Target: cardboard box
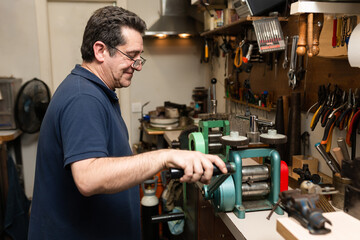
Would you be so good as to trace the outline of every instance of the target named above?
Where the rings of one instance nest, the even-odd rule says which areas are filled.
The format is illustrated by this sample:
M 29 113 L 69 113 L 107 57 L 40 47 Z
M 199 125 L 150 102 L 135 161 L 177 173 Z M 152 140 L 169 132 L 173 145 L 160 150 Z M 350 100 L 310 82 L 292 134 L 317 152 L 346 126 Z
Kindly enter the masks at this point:
M 308 164 L 309 170 L 311 173 L 312 174 L 317 174 L 318 172 L 318 166 L 319 162 L 318 159 L 311 156 L 308 156 L 307 160 L 306 158 L 305 160 L 303 155 L 294 155 L 292 158 L 292 163 L 293 161 L 292 167 L 290 172 L 289 170 L 289 176 L 294 177 L 292 178 L 298 179 L 300 176 L 292 171 L 294 170 L 292 169 L 299 168 L 303 169 L 303 164 Z

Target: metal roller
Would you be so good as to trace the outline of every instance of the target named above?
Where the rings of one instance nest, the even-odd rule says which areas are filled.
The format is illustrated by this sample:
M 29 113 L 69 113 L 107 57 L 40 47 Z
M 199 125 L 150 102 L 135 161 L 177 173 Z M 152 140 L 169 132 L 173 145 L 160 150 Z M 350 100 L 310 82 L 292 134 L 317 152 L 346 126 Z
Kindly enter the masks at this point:
M 242 187 L 242 196 L 246 197 L 265 196 L 270 193 L 270 187 L 269 183 L 265 182 L 255 182 L 251 184 L 243 184 Z
M 208 146 L 209 150 L 220 149 L 221 149 L 223 145 L 220 143 L 215 142 L 213 143 L 209 143 Z
M 268 180 L 270 176 L 270 171 L 267 165 L 255 165 L 253 166 L 243 166 L 242 169 L 242 182 L 257 182 L 261 181 Z
M 212 132 L 210 133 L 209 133 L 208 137 L 209 139 L 214 138 L 221 138 L 222 137 L 222 133 L 220 132 Z

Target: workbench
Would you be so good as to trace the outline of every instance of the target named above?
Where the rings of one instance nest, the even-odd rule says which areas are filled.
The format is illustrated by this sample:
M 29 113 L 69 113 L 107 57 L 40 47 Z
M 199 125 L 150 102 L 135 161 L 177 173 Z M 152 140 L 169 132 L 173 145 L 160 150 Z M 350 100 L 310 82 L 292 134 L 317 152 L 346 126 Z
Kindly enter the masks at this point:
M 358 230 L 360 227 L 360 221 L 345 213 L 341 210 L 322 214 L 332 222 L 332 226 L 326 224 L 326 227 L 332 229 L 331 233 L 324 235 L 311 235 L 308 230 L 304 228 L 294 218 L 289 218 L 285 211 L 283 216 L 273 213 L 269 221 L 265 218 L 270 214 L 270 210 L 250 212 L 245 212 L 245 219 L 240 219 L 232 212 L 226 212 L 214 213 L 214 207 L 210 202 L 203 199 L 201 194 L 202 184 L 196 182 L 194 189 L 189 190 L 190 194 L 198 197 L 194 200 L 191 195 L 186 198 L 195 205 L 191 212 L 188 216 L 187 220 L 196 225 L 195 234 L 197 234 L 197 239 L 216 239 L 220 238 L 230 240 L 234 239 L 241 240 L 247 239 L 252 240 L 291 240 L 310 239 L 314 240 L 329 239 L 359 239 Z M 253 159 L 244 159 L 243 165 L 250 165 L 255 163 Z M 193 239 L 194 232 L 189 234 L 187 239 Z M 221 225 L 224 224 L 226 229 L 215 225 Z M 210 232 L 210 228 L 215 228 L 214 232 Z M 221 218 L 221 224 L 216 219 Z
M 164 129 L 152 127 L 147 123 L 142 123 L 142 129 L 144 132 L 144 138 L 146 139 L 150 137 L 154 137 L 155 138 L 155 142 L 157 149 L 161 149 L 166 148 L 169 146 L 171 147 L 171 142 L 175 140 L 178 140 L 178 138 L 181 132 L 185 127 L 180 128 L 168 129 Z
M 356 240 L 360 238 L 359 234 L 360 224 L 359 220 L 342 211 L 323 213 L 323 216 L 331 221 L 332 225 L 326 224 L 326 228 L 328 228 L 332 231 L 330 233 L 323 235 L 314 235 L 310 234 L 308 230 L 302 227 L 295 219 L 291 218 L 281 218 L 277 219 L 277 231 L 287 240 L 298 240 L 302 239 L 313 240 L 344 240 L 342 239 L 351 240 Z

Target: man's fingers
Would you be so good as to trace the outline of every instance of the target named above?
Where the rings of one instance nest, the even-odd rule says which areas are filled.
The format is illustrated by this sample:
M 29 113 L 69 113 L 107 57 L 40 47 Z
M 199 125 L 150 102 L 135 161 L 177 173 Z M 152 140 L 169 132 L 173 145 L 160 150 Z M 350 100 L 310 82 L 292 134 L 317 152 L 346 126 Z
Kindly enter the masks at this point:
M 214 168 L 213 164 L 211 160 L 209 162 L 208 158 L 207 158 L 203 160 L 202 163 L 204 169 L 204 173 L 202 177 L 202 178 L 206 180 L 210 180 L 213 174 L 213 168 Z
M 191 182 L 195 182 L 199 180 L 202 176 L 204 172 L 203 165 L 201 161 L 195 161 L 194 160 L 193 165 L 194 172 L 191 180 L 193 181 Z
M 207 155 L 210 161 L 216 165 L 222 173 L 226 174 L 228 172 L 224 161 L 219 157 L 215 155 Z

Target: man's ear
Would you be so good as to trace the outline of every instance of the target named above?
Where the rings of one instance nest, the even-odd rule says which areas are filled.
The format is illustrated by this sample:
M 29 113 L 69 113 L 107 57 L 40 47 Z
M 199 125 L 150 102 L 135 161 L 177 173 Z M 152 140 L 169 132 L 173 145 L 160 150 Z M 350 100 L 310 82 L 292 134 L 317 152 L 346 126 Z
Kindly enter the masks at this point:
M 108 49 L 104 43 L 100 41 L 98 41 L 94 43 L 93 48 L 94 52 L 94 56 L 96 60 L 102 63 L 105 59 L 105 55 L 110 53 L 109 52 Z

